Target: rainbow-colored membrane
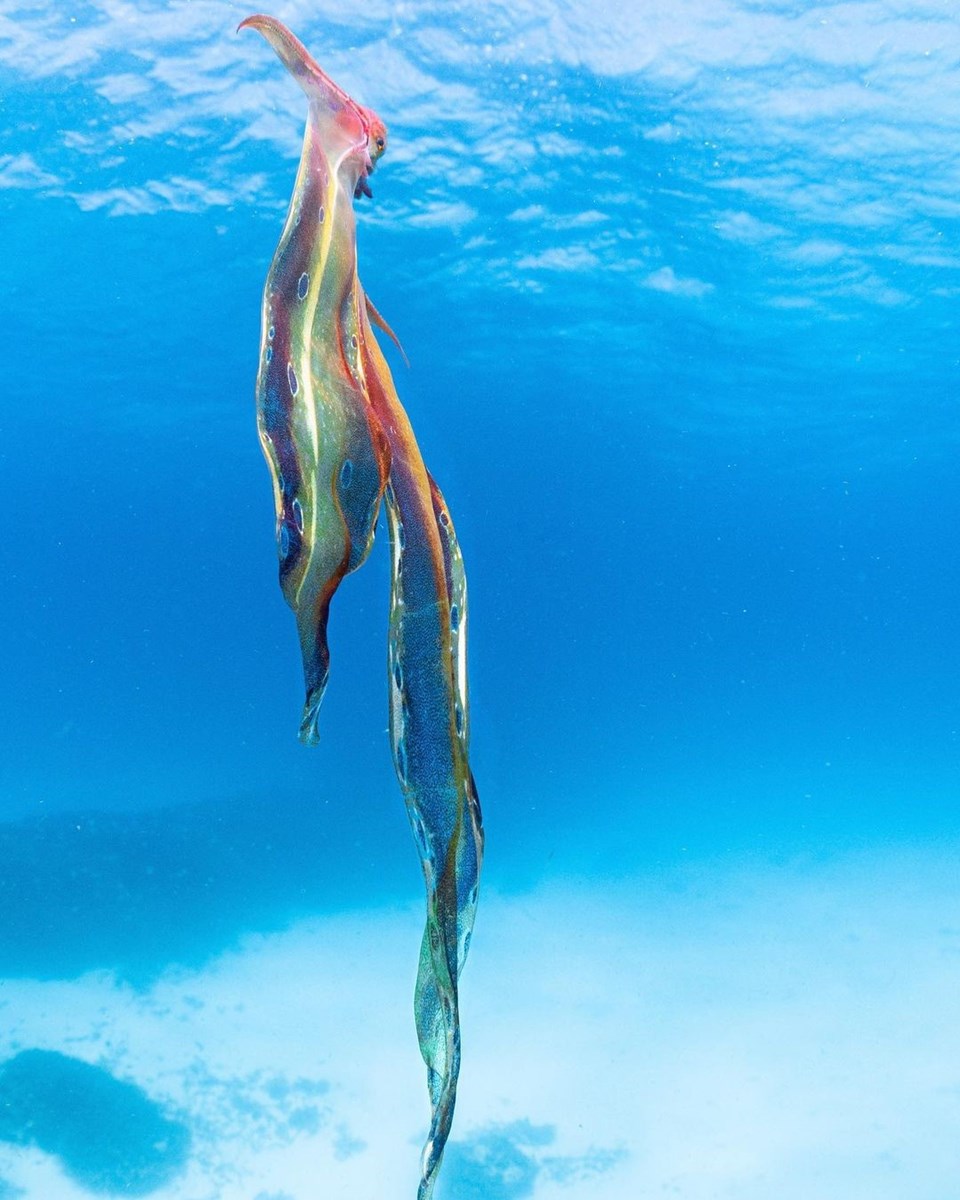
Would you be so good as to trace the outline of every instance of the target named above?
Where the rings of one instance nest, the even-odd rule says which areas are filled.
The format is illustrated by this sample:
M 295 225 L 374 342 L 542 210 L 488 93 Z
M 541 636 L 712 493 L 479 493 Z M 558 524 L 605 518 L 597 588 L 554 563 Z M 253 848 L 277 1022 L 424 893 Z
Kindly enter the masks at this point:
M 360 566 L 369 554 L 382 497 L 387 511 L 393 557 L 389 646 L 390 732 L 394 761 L 422 864 L 427 893 L 427 915 L 415 996 L 417 1032 L 426 1068 L 433 1117 L 422 1160 L 418 1200 L 430 1200 L 452 1121 L 460 1060 L 458 985 L 474 924 L 483 841 L 481 813 L 468 758 L 468 707 L 466 653 L 466 579 L 462 557 L 446 502 L 426 468 L 370 321 L 389 331 L 365 297 L 358 275 L 353 199 L 369 192 L 367 178 L 386 145 L 386 129 L 375 113 L 357 104 L 330 80 L 290 31 L 272 17 L 251 16 L 240 26 L 258 28 L 303 88 L 310 103 L 303 149 L 289 212 L 264 290 L 257 403 L 260 438 L 273 477 L 281 587 L 297 618 L 307 694 L 299 735 L 307 742 L 317 741 L 319 710 L 330 672 L 327 627 L 330 602 L 344 575 Z

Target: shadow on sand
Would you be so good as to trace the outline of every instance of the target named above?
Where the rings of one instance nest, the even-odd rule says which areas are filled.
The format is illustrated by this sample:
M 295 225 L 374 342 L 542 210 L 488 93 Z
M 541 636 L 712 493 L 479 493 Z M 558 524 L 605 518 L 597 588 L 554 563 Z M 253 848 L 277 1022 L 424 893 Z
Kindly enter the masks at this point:
M 58 1158 L 66 1174 L 88 1191 L 144 1196 L 167 1184 L 186 1164 L 191 1139 L 186 1125 L 168 1118 L 140 1087 L 117 1079 L 105 1070 L 56 1052 L 31 1048 L 0 1064 L 0 1140 L 16 1145 L 35 1147 Z
M 0 825 L 0 910 L 4 915 L 0 944 L 0 977 L 70 978 L 94 968 L 110 968 L 135 986 L 146 986 L 170 963 L 197 967 L 249 932 L 269 932 L 315 913 L 360 906 L 397 896 L 418 897 L 419 874 L 408 831 L 399 824 L 386 835 L 350 813 L 314 803 L 251 799 L 132 813 L 61 814 Z

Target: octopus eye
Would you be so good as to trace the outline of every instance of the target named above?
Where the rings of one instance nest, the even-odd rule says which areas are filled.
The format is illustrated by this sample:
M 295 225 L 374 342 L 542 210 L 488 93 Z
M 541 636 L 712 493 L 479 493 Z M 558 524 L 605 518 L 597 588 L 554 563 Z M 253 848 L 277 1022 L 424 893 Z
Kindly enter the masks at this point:
M 384 150 L 385 146 L 385 139 L 382 137 L 378 137 L 376 140 L 376 146 L 380 151 Z

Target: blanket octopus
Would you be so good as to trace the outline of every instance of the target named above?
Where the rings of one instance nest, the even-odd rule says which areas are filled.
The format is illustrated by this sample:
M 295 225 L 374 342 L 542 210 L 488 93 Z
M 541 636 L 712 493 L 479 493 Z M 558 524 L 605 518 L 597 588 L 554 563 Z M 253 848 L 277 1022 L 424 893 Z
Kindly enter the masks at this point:
M 343 577 L 363 564 L 371 549 L 380 506 L 387 510 L 392 568 L 388 653 L 389 729 L 394 764 L 423 869 L 427 911 L 415 991 L 416 1029 L 427 1076 L 432 1119 L 422 1156 L 418 1200 L 430 1200 L 452 1122 L 460 1062 L 459 982 L 474 925 L 483 842 L 481 813 L 469 762 L 466 651 L 467 605 L 464 564 L 448 506 L 424 462 L 372 326 L 394 335 L 366 297 L 358 277 L 354 201 L 370 194 L 368 178 L 386 147 L 387 130 L 375 112 L 355 102 L 328 77 L 293 34 L 272 16 L 254 15 L 239 26 L 259 30 L 303 89 L 309 105 L 303 147 L 290 207 L 263 291 L 261 348 L 256 389 L 259 437 L 273 480 L 280 587 L 296 618 L 307 692 L 299 733 L 306 743 L 317 742 L 320 709 L 331 666 L 327 632 L 330 603 Z

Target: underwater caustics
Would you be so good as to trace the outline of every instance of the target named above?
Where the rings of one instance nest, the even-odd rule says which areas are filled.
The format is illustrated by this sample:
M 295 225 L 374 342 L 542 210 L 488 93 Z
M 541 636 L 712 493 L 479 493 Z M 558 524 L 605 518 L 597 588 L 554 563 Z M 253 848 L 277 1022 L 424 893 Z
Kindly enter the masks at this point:
M 318 739 L 319 713 L 331 666 L 327 630 L 330 602 L 344 576 L 359 567 L 369 554 L 382 502 L 388 517 L 392 567 L 388 656 L 389 726 L 394 762 L 427 883 L 427 912 L 415 996 L 417 1034 L 428 1077 L 432 1120 L 422 1159 L 418 1200 L 431 1197 L 453 1117 L 460 1060 L 458 985 L 474 924 L 483 844 L 481 813 L 469 762 L 466 651 L 466 581 L 463 560 L 447 504 L 425 464 L 371 325 L 391 332 L 365 296 L 358 275 L 353 200 L 370 194 L 368 177 L 386 146 L 386 128 L 376 114 L 355 102 L 327 76 L 286 26 L 259 14 L 241 23 L 262 33 L 306 93 L 308 114 L 301 159 L 287 218 L 264 288 L 257 394 L 258 434 L 273 478 L 281 588 L 296 617 L 307 689 L 299 736 L 310 744 Z

